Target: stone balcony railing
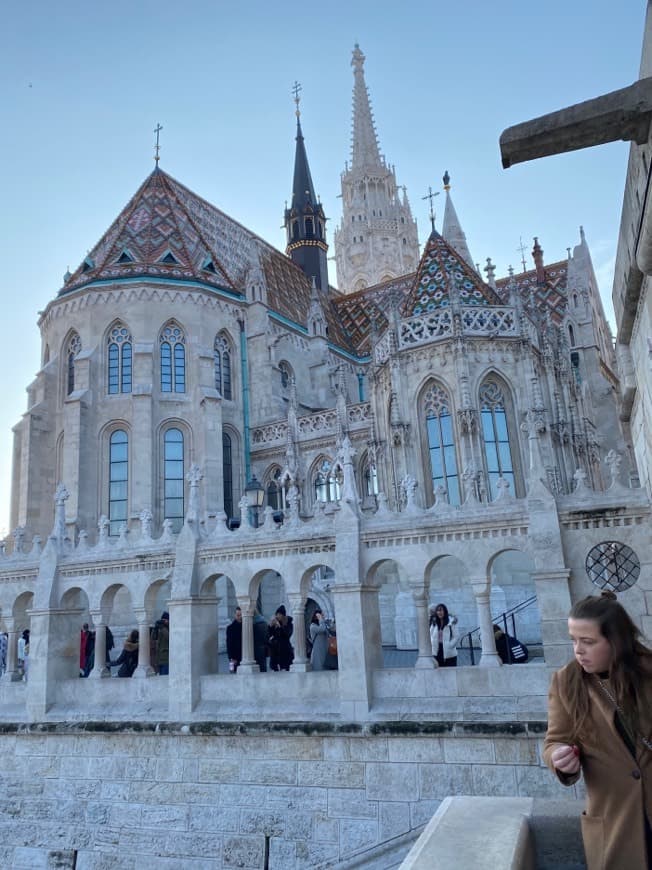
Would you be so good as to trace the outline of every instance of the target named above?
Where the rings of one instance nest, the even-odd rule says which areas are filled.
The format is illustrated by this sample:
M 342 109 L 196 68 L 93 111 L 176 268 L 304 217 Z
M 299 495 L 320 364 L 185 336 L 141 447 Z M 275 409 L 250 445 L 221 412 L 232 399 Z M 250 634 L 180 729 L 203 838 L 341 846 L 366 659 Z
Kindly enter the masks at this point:
M 332 436 L 337 435 L 337 413 L 335 408 L 298 417 L 297 424 L 300 441 L 305 442 L 317 437 Z M 283 420 L 257 427 L 252 430 L 251 442 L 253 448 L 275 446 L 285 443 L 287 438 L 287 421 Z M 368 401 L 347 406 L 347 421 L 350 429 L 354 431 L 360 423 L 365 429 L 371 416 L 371 409 Z
M 520 323 L 515 309 L 510 306 L 459 306 L 462 335 L 477 337 L 517 337 L 523 329 L 532 343 L 538 346 L 538 338 L 536 328 L 527 317 L 522 317 Z M 405 349 L 454 336 L 453 308 L 448 307 L 400 321 L 398 339 L 398 349 Z M 376 363 L 382 363 L 388 358 L 390 351 L 390 336 L 388 331 L 375 346 L 374 357 Z

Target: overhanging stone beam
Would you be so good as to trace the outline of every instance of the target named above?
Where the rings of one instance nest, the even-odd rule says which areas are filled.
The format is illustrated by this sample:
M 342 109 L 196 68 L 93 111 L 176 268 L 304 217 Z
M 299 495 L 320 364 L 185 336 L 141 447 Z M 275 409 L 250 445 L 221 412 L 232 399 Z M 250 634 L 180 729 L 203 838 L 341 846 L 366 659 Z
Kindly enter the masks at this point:
M 647 141 L 649 128 L 652 117 L 652 78 L 645 78 L 637 81 L 632 85 L 508 128 L 501 133 L 500 142 L 502 165 L 506 168 L 521 162 L 619 140 L 633 141 L 640 145 Z

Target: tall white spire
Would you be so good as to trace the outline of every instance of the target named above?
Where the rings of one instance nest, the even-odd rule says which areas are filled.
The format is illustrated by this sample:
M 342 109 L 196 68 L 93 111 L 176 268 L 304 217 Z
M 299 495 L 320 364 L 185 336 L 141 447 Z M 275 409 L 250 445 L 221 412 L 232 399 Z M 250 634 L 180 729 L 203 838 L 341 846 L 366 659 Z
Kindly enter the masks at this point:
M 351 170 L 356 171 L 378 172 L 384 170 L 384 163 L 381 159 L 376 132 L 369 100 L 368 90 L 365 83 L 363 66 L 365 60 L 365 56 L 356 43 L 354 50 L 351 63 L 354 73 L 353 112 L 353 128 Z
M 356 43 L 352 57 L 354 79 L 353 100 L 353 126 L 351 163 L 341 175 L 343 210 L 342 222 L 334 237 L 338 289 L 348 293 L 415 271 L 419 260 L 419 248 L 416 223 L 412 216 L 406 194 L 397 186 L 394 169 L 387 164 L 380 151 L 363 70 L 365 56 Z
M 441 236 L 459 253 L 472 269 L 475 269 L 475 265 L 470 253 L 465 235 L 458 218 L 450 193 L 450 177 L 447 170 L 443 177 L 444 187 L 446 198 Z

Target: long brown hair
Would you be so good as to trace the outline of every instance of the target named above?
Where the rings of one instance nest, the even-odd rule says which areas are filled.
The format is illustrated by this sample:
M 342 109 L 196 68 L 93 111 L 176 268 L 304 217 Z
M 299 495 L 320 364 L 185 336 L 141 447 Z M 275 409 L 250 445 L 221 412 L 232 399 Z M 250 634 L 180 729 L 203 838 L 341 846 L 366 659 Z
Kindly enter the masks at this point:
M 641 721 L 652 722 L 652 712 L 642 690 L 645 682 L 650 680 L 652 669 L 652 651 L 640 642 L 641 633 L 625 609 L 617 600 L 613 592 L 605 591 L 599 596 L 588 596 L 577 602 L 570 611 L 569 618 L 574 619 L 591 620 L 597 624 L 601 634 L 610 644 L 612 655 L 609 677 L 611 693 L 637 732 Z M 589 677 L 575 660 L 569 668 L 568 691 L 567 703 L 573 726 L 573 739 L 577 739 L 581 733 L 590 730 L 590 700 L 587 686 Z

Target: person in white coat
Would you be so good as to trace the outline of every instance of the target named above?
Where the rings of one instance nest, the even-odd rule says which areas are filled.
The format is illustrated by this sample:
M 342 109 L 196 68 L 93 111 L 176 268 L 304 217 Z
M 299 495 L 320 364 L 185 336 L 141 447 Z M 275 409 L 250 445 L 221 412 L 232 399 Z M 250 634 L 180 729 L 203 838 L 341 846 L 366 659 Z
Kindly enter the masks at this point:
M 457 667 L 457 645 L 459 641 L 459 635 L 457 629 L 457 617 L 449 615 L 447 605 L 440 603 L 430 609 L 430 631 L 432 654 L 440 667 Z

